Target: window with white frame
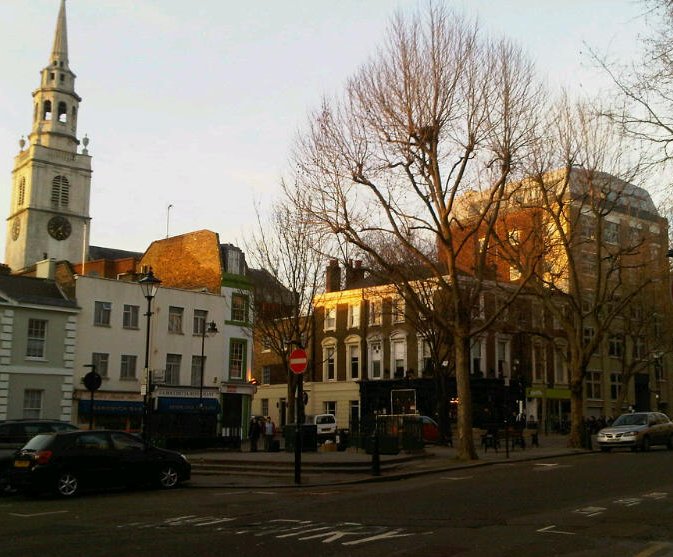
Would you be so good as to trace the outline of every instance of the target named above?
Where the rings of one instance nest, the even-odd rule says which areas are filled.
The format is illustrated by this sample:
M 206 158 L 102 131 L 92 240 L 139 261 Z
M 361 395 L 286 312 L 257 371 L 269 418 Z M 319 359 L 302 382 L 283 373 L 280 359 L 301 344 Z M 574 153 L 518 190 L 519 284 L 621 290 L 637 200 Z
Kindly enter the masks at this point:
M 621 373 L 610 373 L 610 394 L 611 400 L 616 400 L 619 396 L 622 387 L 621 382 Z
M 510 352 L 511 348 L 510 349 L 511 344 L 509 339 L 501 338 L 497 338 L 496 343 L 496 357 L 497 373 L 499 377 L 506 378 L 511 378 Z
M 191 365 L 191 386 L 199 386 L 203 383 L 201 382 L 202 372 L 202 363 L 205 374 L 205 355 L 203 358 L 199 355 L 193 355 Z
M 124 304 L 123 309 L 123 328 L 128 329 L 139 329 L 139 306 L 135 305 Z
M 323 342 L 322 350 L 323 352 L 322 356 L 323 368 L 323 381 L 336 381 L 336 342 L 332 339 L 327 342 Z
M 588 371 L 586 377 L 586 385 L 587 399 L 591 399 L 598 400 L 602 399 L 602 391 L 601 387 L 602 379 L 602 373 L 599 371 Z
M 247 341 L 243 339 L 230 339 L 229 370 L 229 379 L 243 379 L 246 371 L 246 363 Z
M 568 385 L 568 370 L 567 359 L 565 356 L 567 349 L 564 345 L 555 348 L 554 354 L 554 377 L 556 385 Z
M 346 338 L 346 350 L 348 361 L 348 374 L 349 379 L 354 380 L 360 379 L 360 342 L 359 338 Z
M 616 358 L 620 358 L 623 356 L 623 352 L 624 340 L 622 334 L 611 334 L 608 338 L 608 356 Z
M 369 301 L 368 325 L 382 325 L 382 301 L 380 298 L 376 298 Z
M 110 326 L 111 310 L 111 303 L 102 301 L 95 301 L 94 306 L 94 325 L 99 326 Z
M 206 323 L 208 312 L 209 311 L 196 309 L 195 308 L 193 318 L 193 335 L 197 335 L 199 336 L 203 335 L 206 329 Z
M 39 419 L 42 417 L 43 391 L 35 389 L 24 389 L 23 412 L 23 419 Z
M 136 379 L 136 370 L 137 356 L 133 355 L 128 355 L 124 354 L 121 355 L 120 376 L 120 380 L 132 380 Z
M 269 399 L 267 398 L 263 398 L 265 399 L 261 399 L 261 413 L 264 417 L 269 415 Z
M 533 345 L 533 381 L 538 382 L 544 382 L 546 379 L 546 348 L 541 342 L 535 342 Z
M 248 314 L 249 298 L 247 295 L 239 294 L 232 294 L 231 302 L 232 306 L 231 313 L 231 320 L 237 322 L 248 322 Z
M 262 377 L 261 375 L 262 383 L 263 385 L 267 385 L 271 384 L 271 367 L 269 366 L 263 366 L 262 371 Z
M 653 365 L 654 363 L 655 379 L 658 382 L 666 380 L 666 376 L 664 373 L 664 367 L 663 358 L 660 352 L 654 358 Z
M 337 402 L 335 401 L 324 401 L 323 405 L 324 411 L 324 413 L 329 414 L 336 416 L 337 408 Z
M 324 331 L 332 330 L 336 330 L 336 307 L 324 307 Z
M 348 328 L 360 328 L 360 302 L 348 305 Z
M 29 358 L 36 358 L 41 359 L 45 357 L 46 351 L 45 351 L 47 335 L 47 321 L 39 319 L 29 319 L 28 324 L 27 336 L 26 357 Z
M 352 424 L 359 423 L 360 415 L 360 400 L 349 400 L 349 421 L 350 419 L 349 427 L 352 432 L 353 430 Z
M 165 383 L 168 385 L 180 385 L 180 371 L 182 355 L 180 354 L 167 354 L 166 360 L 165 377 Z
M 370 379 L 381 379 L 383 376 L 383 371 L 382 364 L 383 358 L 382 341 L 377 338 L 373 339 L 370 339 L 368 343 L 368 360 L 369 364 L 368 377 Z
M 515 281 L 520 280 L 522 275 L 520 270 L 517 266 L 513 265 L 510 265 L 509 270 L 509 280 L 511 281 Z
M 92 353 L 91 363 L 94 367 L 96 372 L 103 378 L 108 378 L 109 357 L 109 353 Z
M 400 296 L 392 297 L 392 319 L 393 323 L 401 323 L 405 321 L 405 315 L 406 307 L 404 298 Z
M 173 306 L 169 306 L 168 327 L 168 332 L 175 334 L 182 334 L 183 330 L 183 320 L 184 308 L 180 307 Z
M 390 342 L 391 348 L 391 368 L 395 378 L 403 377 L 407 368 L 407 347 L 406 338 L 399 335 L 393 335 Z
M 633 351 L 632 355 L 634 360 L 641 360 L 645 358 L 646 352 L 646 346 L 644 338 L 641 336 L 635 336 L 633 339 Z
M 608 243 L 615 244 L 619 243 L 619 223 L 616 222 L 604 221 L 603 226 L 603 240 Z
M 483 338 L 478 337 L 472 339 L 470 350 L 470 370 L 472 374 L 483 374 L 485 369 L 486 355 L 486 344 Z
M 418 353 L 419 357 L 418 366 L 418 377 L 427 376 L 432 376 L 433 370 L 433 361 L 430 343 L 425 339 L 419 336 L 418 343 Z
M 583 328 L 583 346 L 587 346 L 592 342 L 595 335 L 595 331 L 593 327 L 588 326 Z

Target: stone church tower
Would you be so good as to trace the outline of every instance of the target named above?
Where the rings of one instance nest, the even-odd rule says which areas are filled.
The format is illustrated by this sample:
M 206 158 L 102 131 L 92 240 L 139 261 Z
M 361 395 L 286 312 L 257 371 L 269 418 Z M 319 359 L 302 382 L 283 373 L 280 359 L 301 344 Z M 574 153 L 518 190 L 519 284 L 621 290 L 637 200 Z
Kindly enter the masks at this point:
M 65 0 L 61 0 L 50 62 L 41 72 L 40 86 L 33 92 L 33 126 L 27 142 L 22 138 L 20 142 L 20 152 L 15 158 L 13 173 L 10 210 L 7 225 L 5 262 L 15 273 L 43 259 L 67 260 L 74 263 L 82 261 L 89 248 L 89 213 L 91 174 L 91 159 L 86 148 L 89 140 L 85 137 L 82 142 L 85 147 L 78 154 L 77 123 L 80 98 L 75 91 L 75 75 L 69 68 Z

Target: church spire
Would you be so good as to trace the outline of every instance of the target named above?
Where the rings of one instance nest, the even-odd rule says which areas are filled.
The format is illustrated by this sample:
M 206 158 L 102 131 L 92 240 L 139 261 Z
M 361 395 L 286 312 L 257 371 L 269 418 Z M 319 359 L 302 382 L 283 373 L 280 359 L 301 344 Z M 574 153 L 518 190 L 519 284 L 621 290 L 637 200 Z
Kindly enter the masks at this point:
M 61 3 L 59 11 L 52 50 L 51 61 L 53 65 L 61 65 L 59 64 L 54 64 L 54 62 L 63 62 L 62 67 L 68 68 L 68 51 L 67 30 L 66 17 L 65 0 L 61 0 Z

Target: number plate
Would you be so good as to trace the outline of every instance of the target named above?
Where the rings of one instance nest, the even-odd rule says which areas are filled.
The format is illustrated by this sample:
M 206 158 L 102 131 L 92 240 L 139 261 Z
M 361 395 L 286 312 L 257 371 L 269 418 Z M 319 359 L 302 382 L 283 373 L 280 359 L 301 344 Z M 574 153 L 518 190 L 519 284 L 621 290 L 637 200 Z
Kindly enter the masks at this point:
M 30 463 L 29 461 L 23 460 L 16 460 L 14 463 L 14 467 L 17 468 L 22 468 L 29 467 Z

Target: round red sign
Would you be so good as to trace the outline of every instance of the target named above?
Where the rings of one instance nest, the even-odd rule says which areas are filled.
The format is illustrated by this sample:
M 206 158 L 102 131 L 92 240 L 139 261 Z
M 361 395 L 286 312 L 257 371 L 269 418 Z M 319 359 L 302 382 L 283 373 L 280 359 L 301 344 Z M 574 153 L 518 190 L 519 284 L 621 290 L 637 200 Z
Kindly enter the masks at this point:
M 301 374 L 306 370 L 308 361 L 307 355 L 304 349 L 298 348 L 291 352 L 289 361 L 289 365 L 292 372 L 296 374 Z

